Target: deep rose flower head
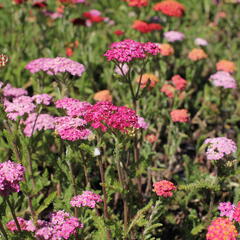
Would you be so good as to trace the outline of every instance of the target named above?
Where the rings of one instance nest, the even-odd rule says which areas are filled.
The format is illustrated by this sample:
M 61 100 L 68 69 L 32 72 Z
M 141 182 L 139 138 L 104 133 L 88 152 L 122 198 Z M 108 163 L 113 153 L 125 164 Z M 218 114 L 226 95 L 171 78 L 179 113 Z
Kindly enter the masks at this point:
M 129 6 L 136 7 L 140 7 L 138 8 L 143 7 L 144 7 L 148 5 L 149 0 L 125 0 L 128 4 Z
M 6 67 L 6 63 L 7 64 L 9 60 L 8 56 L 4 54 L 0 54 L 0 68 L 4 67 L 5 65 Z
M 93 9 L 87 12 L 84 12 L 82 16 L 87 19 L 87 23 L 86 21 L 87 26 L 89 26 L 89 28 L 92 24 L 93 23 L 97 23 L 102 22 L 106 19 L 105 18 L 101 16 L 101 12 L 97 10 Z
M 83 223 L 79 222 L 78 218 L 70 216 L 70 214 L 64 211 L 59 211 L 52 213 L 50 216 L 50 221 L 38 221 L 38 228 L 36 232 L 35 231 L 35 235 L 37 239 L 52 240 L 58 240 L 69 239 L 73 236 L 74 236 L 77 231 L 79 228 L 83 228 Z
M 235 79 L 227 72 L 221 71 L 220 71 L 216 73 L 211 75 L 209 79 L 213 84 L 214 85 L 220 87 L 226 88 L 230 88 L 234 89 L 237 88 L 237 84 Z
M 153 184 L 154 190 L 153 190 L 158 196 L 162 196 L 166 198 L 169 197 L 170 197 L 174 194 L 173 193 L 172 191 L 176 190 L 176 186 L 171 182 L 166 180 L 162 180 L 158 182 L 156 182 Z
M 149 134 L 145 136 L 145 139 L 150 143 L 154 143 L 158 140 L 156 135 L 152 134 Z
M 155 4 L 153 8 L 155 11 L 159 11 L 168 16 L 178 17 L 182 17 L 185 11 L 185 6 L 180 3 L 176 1 L 172 0 L 165 0 L 161 2 Z
M 85 191 L 80 195 L 78 195 L 73 197 L 70 202 L 71 206 L 76 207 L 86 207 L 86 206 L 91 208 L 95 208 L 97 203 L 102 202 L 101 196 L 90 191 Z
M 50 75 L 55 75 L 61 73 L 67 72 L 74 76 L 81 76 L 85 70 L 85 67 L 81 64 L 70 59 L 62 57 L 58 57 L 54 58 L 41 58 L 34 60 L 27 64 L 25 68 L 29 70 L 31 73 L 35 73 L 40 71 L 44 71 L 46 73 Z
M 18 222 L 22 231 L 35 232 L 36 228 L 31 220 L 26 220 L 20 217 L 17 217 Z M 11 232 L 18 231 L 18 229 L 14 220 L 9 221 L 6 225 L 7 229 L 11 231 Z
M 106 56 L 108 61 L 116 61 L 124 63 L 125 62 L 130 62 L 137 59 L 143 59 L 149 56 L 150 55 L 158 55 L 159 53 L 159 49 L 157 45 L 153 43 L 149 42 L 145 43 L 138 42 L 130 39 L 127 39 L 122 41 L 111 44 L 110 49 L 103 55 Z
M 190 119 L 189 118 L 188 110 L 184 109 L 174 109 L 176 110 L 172 110 L 170 114 L 171 116 L 172 121 L 175 122 L 186 122 Z
M 153 74 L 149 73 L 146 73 L 141 76 L 138 76 L 135 80 L 135 82 L 140 83 L 140 87 L 143 88 L 145 88 L 149 83 L 149 87 L 151 88 L 155 86 L 159 80 L 157 76 Z
M 27 113 L 28 114 L 34 111 L 34 110 L 36 106 L 31 102 L 33 101 L 31 97 L 27 96 L 22 96 L 15 98 L 10 102 L 7 100 L 4 101 L 5 111 L 6 113 L 7 111 L 7 117 L 12 120 L 16 120 L 18 116 L 23 116 Z
M 74 52 L 72 48 L 71 47 L 67 47 L 65 50 L 66 55 L 67 57 L 71 57 L 72 56 Z
M 85 127 L 87 123 L 85 120 L 78 118 L 74 118 L 67 116 L 63 116 L 65 117 L 55 117 L 55 127 L 56 131 L 60 136 L 63 140 L 73 141 L 82 140 L 86 140 L 92 133 L 90 130 Z
M 160 54 L 163 56 L 170 56 L 174 54 L 174 50 L 172 46 L 170 44 L 164 43 L 162 44 L 158 44 L 158 46 L 160 50 Z
M 168 84 L 164 84 L 161 89 L 160 91 L 166 94 L 168 98 L 173 98 L 174 97 L 175 89 L 172 85 Z
M 120 36 L 124 34 L 124 31 L 123 31 L 119 29 L 118 29 L 114 31 L 114 34 L 118 36 Z
M 67 97 L 56 101 L 55 104 L 56 108 L 61 108 L 66 110 L 68 116 L 73 117 L 79 117 L 84 115 L 88 109 L 88 108 L 92 106 L 90 103 L 86 102 L 82 102 L 78 99 L 68 98 Z
M 52 116 L 48 114 L 44 114 L 30 113 L 25 121 L 21 122 L 25 125 L 24 131 L 23 131 L 25 135 L 29 137 L 37 131 L 52 129 L 54 129 L 55 125 L 54 124 L 55 118 Z
M 12 84 L 7 84 L 3 89 L 3 95 L 6 97 L 19 97 L 25 95 L 29 94 L 28 93 L 25 89 L 21 88 L 16 88 L 12 86 L 10 85 Z
M 234 141 L 225 137 L 218 137 L 216 138 L 207 138 L 204 142 L 204 144 L 208 144 L 207 153 L 206 151 L 207 159 L 210 160 L 218 160 L 224 158 L 224 157 L 234 153 L 237 151 L 237 147 Z
M 19 192 L 20 190 L 20 184 L 19 186 L 20 181 L 22 181 L 24 177 L 24 171 L 25 171 L 24 167 L 20 164 L 10 161 L 5 161 L 7 162 L 0 163 L 0 195 L 2 196 L 6 196 L 13 192 Z
M 52 98 L 53 97 L 47 94 L 36 94 L 38 95 L 34 95 L 32 98 L 36 103 L 37 104 L 50 105 Z
M 135 20 L 132 26 L 133 29 L 137 30 L 142 33 L 148 33 L 154 31 L 158 31 L 162 29 L 163 28 L 160 24 L 154 23 L 147 23 L 143 21 L 139 20 Z
M 205 59 L 209 56 L 201 49 L 200 49 L 195 48 L 191 50 L 188 55 L 188 58 L 193 61 L 197 61 L 203 59 Z
M 93 97 L 95 101 L 110 101 L 111 103 L 112 99 L 112 95 L 111 95 L 109 90 L 104 90 L 100 91 L 94 94 L 94 97 Z
M 208 42 L 204 39 L 200 38 L 196 38 L 194 42 L 196 45 L 201 46 L 207 46 L 208 44 Z
M 217 71 L 222 71 L 232 73 L 236 71 L 236 66 L 234 62 L 226 60 L 222 60 L 216 63 L 216 67 Z
M 211 224 L 208 228 L 207 234 L 206 236 L 206 240 L 236 240 L 238 235 L 237 229 L 236 228 L 232 222 L 228 219 L 219 217 L 212 221 Z
M 186 80 L 179 75 L 175 75 L 171 78 L 173 79 L 171 79 L 177 90 L 184 90 L 186 88 L 187 82 Z
M 237 206 L 233 209 L 234 211 L 233 212 L 233 216 L 232 214 L 233 219 L 239 223 L 240 223 L 240 202 L 238 202 Z
M 231 221 L 233 218 L 233 214 L 235 209 L 235 205 L 230 202 L 220 202 L 218 208 L 219 212 L 220 210 L 220 215 L 221 217 L 225 216 L 229 218 Z
M 169 31 L 164 33 L 164 38 L 169 42 L 183 41 L 185 37 L 186 36 L 182 33 L 177 31 Z
M 114 73 L 118 73 L 117 74 L 122 76 L 127 74 L 129 70 L 129 68 L 127 64 L 125 63 L 120 63 L 119 66 L 116 66 L 114 71 L 116 72 Z

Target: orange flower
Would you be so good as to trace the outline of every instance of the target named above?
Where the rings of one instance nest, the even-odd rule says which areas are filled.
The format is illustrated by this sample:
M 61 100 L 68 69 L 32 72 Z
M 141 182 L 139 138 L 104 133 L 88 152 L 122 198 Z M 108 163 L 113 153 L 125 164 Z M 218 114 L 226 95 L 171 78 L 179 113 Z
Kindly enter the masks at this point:
M 158 45 L 160 49 L 160 54 L 163 56 L 169 56 L 174 54 L 174 50 L 172 46 L 171 45 L 167 43 L 162 43 L 164 44 L 158 44 Z
M 163 28 L 160 24 L 152 23 L 149 24 L 143 21 L 139 20 L 135 20 L 132 26 L 133 29 L 137 30 L 142 33 L 148 33 L 154 31 L 161 30 Z
M 169 98 L 173 98 L 174 96 L 175 89 L 172 85 L 168 84 L 164 84 L 161 89 L 160 91 L 166 94 Z
M 149 134 L 145 136 L 145 138 L 149 143 L 153 143 L 157 141 L 157 139 L 156 135 L 152 134 Z
M 185 11 L 185 6 L 180 3 L 174 0 L 166 0 L 164 1 L 163 1 L 154 5 L 153 9 L 156 11 L 159 11 L 166 15 L 176 17 L 182 17 Z
M 100 91 L 96 93 L 95 93 L 94 97 L 93 97 L 95 101 L 110 101 L 111 103 L 112 99 L 112 95 L 111 95 L 109 90 L 103 90 L 101 91 Z
M 159 80 L 154 74 L 148 73 L 146 73 L 141 76 L 143 77 L 139 76 L 137 77 L 135 81 L 135 82 L 139 83 L 141 78 L 141 82 L 140 86 L 141 88 L 145 88 L 147 86 L 148 82 L 149 81 L 150 81 L 149 85 L 149 89 L 150 88 L 154 87 Z
M 186 122 L 190 119 L 189 118 L 188 110 L 184 109 L 175 109 L 177 110 L 172 110 L 170 114 L 171 116 L 172 121 L 175 122 Z
M 216 65 L 217 70 L 219 71 L 223 71 L 227 72 L 232 73 L 236 71 L 236 66 L 234 62 L 226 60 L 223 60 L 219 61 Z
M 201 49 L 200 49 L 195 48 L 191 50 L 188 55 L 188 58 L 192 60 L 193 61 L 195 61 L 207 58 L 209 56 Z

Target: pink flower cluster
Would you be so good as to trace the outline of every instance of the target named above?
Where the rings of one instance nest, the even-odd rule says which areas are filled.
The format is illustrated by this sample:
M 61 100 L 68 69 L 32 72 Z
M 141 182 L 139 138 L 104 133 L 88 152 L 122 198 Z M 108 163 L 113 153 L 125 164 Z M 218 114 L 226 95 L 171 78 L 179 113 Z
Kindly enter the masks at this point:
M 218 208 L 219 212 L 220 210 L 220 215 L 221 217 L 225 216 L 229 218 L 231 221 L 233 218 L 234 211 L 235 209 L 235 205 L 230 202 L 220 202 Z
M 237 151 L 237 147 L 234 141 L 225 137 L 218 137 L 216 138 L 209 138 L 204 141 L 204 144 L 208 144 L 207 153 L 206 151 L 207 159 L 210 160 L 217 160 L 221 159 L 227 155 L 227 156 Z
M 121 41 L 112 43 L 109 50 L 103 55 L 106 56 L 108 61 L 126 62 L 130 62 L 137 59 L 143 59 L 147 57 L 149 55 L 158 55 L 160 51 L 158 46 L 154 43 L 149 42 L 145 43 L 138 42 L 130 39 L 128 39 Z
M 180 41 L 184 40 L 185 36 L 183 33 L 175 31 L 169 31 L 164 33 L 164 38 L 169 42 L 173 42 Z
M 170 197 L 174 194 L 173 193 L 172 191 L 176 190 L 176 189 L 175 185 L 171 182 L 166 180 L 162 180 L 158 182 L 156 182 L 153 184 L 154 188 L 154 193 L 155 191 L 158 196 L 162 196 L 166 198 L 169 197 Z
M 34 95 L 32 98 L 36 103 L 37 104 L 50 105 L 52 98 L 53 97 L 47 94 L 36 94 L 38 95 Z
M 230 73 L 222 71 L 218 71 L 217 73 L 211 75 L 209 79 L 212 81 L 213 85 L 220 87 L 226 88 L 230 88 L 235 89 L 237 86 L 236 81 L 232 76 Z
M 81 76 L 85 70 L 85 67 L 81 64 L 77 62 L 67 58 L 61 57 L 58 57 L 54 58 L 40 58 L 32 61 L 27 64 L 25 68 L 31 72 L 31 73 L 35 73 L 41 71 L 43 71 L 50 75 L 55 75 L 61 73 L 67 72 L 75 76 Z
M 71 206 L 76 207 L 84 207 L 86 206 L 91 208 L 95 208 L 97 203 L 102 202 L 101 196 L 90 191 L 85 191 L 80 195 L 74 196 L 71 200 L 70 202 Z
M 26 90 L 21 88 L 16 88 L 11 85 L 12 84 L 7 84 L 3 89 L 3 95 L 6 97 L 19 97 L 23 95 L 27 95 L 28 94 Z
M 34 232 L 36 229 L 36 228 L 31 220 L 26 220 L 20 217 L 17 217 L 18 222 L 22 231 Z M 12 220 L 8 222 L 6 226 L 7 226 L 7 229 L 13 232 L 16 231 L 18 231 L 18 229 L 14 220 Z
M 38 228 L 35 233 L 35 235 L 37 239 L 52 240 L 57 240 L 68 239 L 76 233 L 77 229 L 82 228 L 83 228 L 83 224 L 79 222 L 77 218 L 70 216 L 70 214 L 64 211 L 59 211 L 52 213 L 50 216 L 50 221 L 38 221 Z
M 7 162 L 0 163 L 0 195 L 2 196 L 6 196 L 13 192 L 18 192 L 20 191 L 20 187 L 19 182 L 23 180 L 24 176 L 24 171 L 25 171 L 24 167 L 20 164 L 10 161 L 5 161 Z

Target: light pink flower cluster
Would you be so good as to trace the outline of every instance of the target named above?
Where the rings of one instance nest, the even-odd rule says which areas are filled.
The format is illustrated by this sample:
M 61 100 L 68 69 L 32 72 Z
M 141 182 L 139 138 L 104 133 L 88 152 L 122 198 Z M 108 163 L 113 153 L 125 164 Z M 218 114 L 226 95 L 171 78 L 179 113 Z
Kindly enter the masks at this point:
M 143 59 L 150 55 L 157 55 L 161 52 L 160 51 L 159 47 L 154 43 L 149 42 L 145 43 L 138 42 L 130 39 L 128 39 L 121 41 L 112 43 L 109 50 L 103 55 L 106 56 L 108 61 L 126 62 L 130 62 L 137 59 Z
M 235 89 L 237 86 L 236 81 L 232 76 L 232 75 L 227 72 L 222 71 L 218 71 L 218 72 L 212 75 L 211 75 L 209 79 L 212 81 L 213 85 L 220 87 L 226 88 L 230 88 Z
M 7 117 L 12 120 L 16 120 L 18 118 L 16 117 L 23 116 L 27 113 L 28 114 L 34 111 L 35 107 L 36 107 L 34 103 L 33 105 L 33 100 L 31 97 L 27 96 L 19 96 L 21 97 L 14 98 L 11 102 L 5 99 L 4 104 L 5 108 L 5 112 L 7 112 Z
M 62 139 L 72 141 L 83 140 L 87 139 L 92 132 L 88 129 L 86 127 L 87 122 L 85 120 L 78 118 L 73 118 L 69 116 L 64 116 L 62 117 L 55 117 L 55 129 Z
M 122 64 L 124 63 L 120 63 L 119 66 L 116 66 L 114 71 L 116 71 L 114 72 L 121 76 L 126 75 L 128 73 L 129 69 L 128 65 L 126 63 Z
M 53 97 L 47 94 L 36 94 L 38 95 L 34 95 L 32 98 L 37 104 L 50 105 L 52 98 Z
M 54 117 L 48 114 L 44 114 L 30 113 L 25 121 L 22 122 L 25 126 L 24 130 L 24 134 L 29 137 L 37 131 L 52 129 L 54 129 L 55 125 L 54 126 L 55 119 Z
M 25 68 L 29 70 L 31 73 L 35 73 L 41 71 L 43 71 L 50 75 L 55 75 L 61 73 L 67 72 L 71 74 L 72 75 L 81 76 L 85 70 L 85 67 L 81 64 L 77 62 L 67 58 L 61 57 L 57 57 L 55 58 L 40 58 L 32 61 L 27 64 Z
M 84 207 L 86 206 L 91 208 L 95 208 L 97 203 L 102 202 L 101 196 L 90 191 L 85 191 L 80 195 L 74 196 L 71 200 L 70 202 L 71 206 L 76 207 Z
M 233 218 L 234 211 L 235 209 L 235 205 L 230 202 L 220 202 L 218 208 L 219 212 L 220 210 L 220 215 L 221 217 L 225 216 L 229 218 L 231 221 Z
M 207 46 L 208 44 L 208 42 L 204 39 L 200 38 L 196 38 L 194 42 L 196 45 L 201 46 Z
M 24 168 L 21 164 L 15 163 L 11 161 L 5 161 L 7 162 L 0 163 L 0 195 L 2 196 L 6 196 L 13 192 L 19 192 L 20 190 L 19 182 L 23 180 L 24 176 L 24 172 L 25 170 Z
M 70 214 L 64 211 L 59 211 L 52 213 L 50 216 L 50 221 L 38 221 L 38 229 L 36 230 L 35 235 L 37 239 L 50 240 L 57 240 L 68 239 L 76 233 L 79 228 L 83 228 L 83 224 L 79 222 L 77 218 L 70 216 Z
M 227 155 L 227 156 L 237 151 L 237 147 L 234 141 L 225 137 L 218 137 L 216 138 L 209 138 L 204 141 L 204 144 L 208 144 L 207 153 L 206 151 L 207 159 L 210 160 L 217 160 L 221 159 Z
M 28 93 L 25 89 L 21 88 L 16 88 L 11 85 L 12 84 L 7 84 L 3 89 L 3 95 L 6 97 L 19 97 L 25 95 L 29 94 Z
M 26 220 L 20 217 L 17 217 L 18 222 L 22 231 L 34 232 L 36 229 L 36 228 L 31 220 Z M 6 226 L 8 227 L 6 228 L 12 232 L 17 231 L 18 231 L 18 229 L 14 220 L 12 220 L 8 222 Z
M 173 42 L 180 41 L 184 40 L 185 36 L 183 33 L 176 31 L 169 31 L 164 33 L 164 38 L 169 42 Z

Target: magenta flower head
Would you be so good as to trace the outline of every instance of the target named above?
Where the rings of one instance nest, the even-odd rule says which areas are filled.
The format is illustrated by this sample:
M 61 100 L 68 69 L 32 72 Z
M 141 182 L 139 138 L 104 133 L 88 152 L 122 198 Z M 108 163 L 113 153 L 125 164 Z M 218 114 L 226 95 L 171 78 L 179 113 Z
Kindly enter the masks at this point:
M 230 155 L 236 152 L 237 151 L 237 147 L 234 141 L 225 137 L 218 137 L 216 138 L 209 138 L 204 141 L 204 144 L 207 144 L 208 146 L 206 154 L 208 160 L 218 160 Z
M 55 58 L 40 58 L 32 61 L 27 64 L 25 68 L 28 70 L 32 73 L 36 73 L 42 71 L 48 74 L 49 75 L 56 75 L 56 74 L 68 72 L 70 74 L 74 76 L 81 76 L 85 70 L 85 67 L 81 64 L 77 62 L 67 58 L 61 57 L 57 57 Z
M 164 38 L 169 42 L 183 41 L 185 37 L 186 36 L 182 33 L 177 31 L 169 31 L 164 33 Z
M 128 39 L 121 41 L 112 43 L 109 50 L 103 55 L 106 56 L 108 61 L 115 61 L 123 63 L 125 63 L 133 61 L 137 59 L 144 59 L 148 57 L 150 55 L 157 55 L 161 52 L 160 51 L 159 47 L 154 43 L 149 42 L 145 43 L 138 42 L 130 39 Z
M 234 211 L 235 209 L 235 205 L 230 202 L 220 202 L 218 208 L 219 212 L 220 210 L 220 215 L 221 217 L 225 216 L 229 218 L 231 221 L 233 218 Z
M 19 183 L 24 179 L 24 171 L 25 171 L 24 167 L 20 164 L 11 161 L 7 161 L 7 162 L 0 163 L 0 195 L 2 196 L 6 196 L 13 192 L 18 192 L 20 191 L 20 187 Z
M 218 72 L 210 76 L 210 80 L 213 84 L 214 85 L 220 87 L 226 88 L 230 88 L 235 89 L 237 87 L 236 80 L 227 72 L 222 71 L 218 71 Z
M 80 195 L 74 196 L 71 200 L 70 202 L 71 206 L 76 207 L 84 207 L 86 206 L 91 208 L 95 208 L 97 203 L 102 202 L 101 196 L 90 191 L 85 191 Z

